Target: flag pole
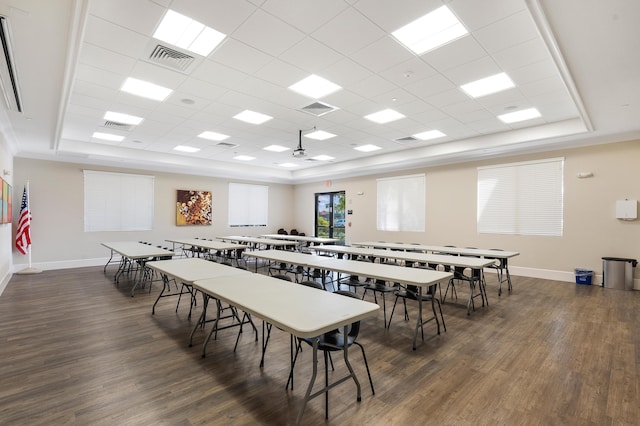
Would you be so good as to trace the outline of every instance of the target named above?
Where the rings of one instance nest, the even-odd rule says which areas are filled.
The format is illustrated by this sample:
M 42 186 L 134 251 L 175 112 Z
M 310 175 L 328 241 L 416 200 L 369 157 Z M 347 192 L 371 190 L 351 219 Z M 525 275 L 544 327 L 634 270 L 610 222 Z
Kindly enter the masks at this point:
M 16 274 L 36 274 L 43 272 L 40 269 L 32 267 L 32 258 L 31 245 L 30 243 L 27 250 L 28 260 L 28 267 L 16 272 Z M 30 186 L 30 182 L 28 179 L 26 185 L 27 200 L 30 200 L 30 194 L 29 196 Z M 30 233 L 31 214 L 29 214 L 27 218 L 29 229 Z M 31 208 L 29 205 L 29 211 Z

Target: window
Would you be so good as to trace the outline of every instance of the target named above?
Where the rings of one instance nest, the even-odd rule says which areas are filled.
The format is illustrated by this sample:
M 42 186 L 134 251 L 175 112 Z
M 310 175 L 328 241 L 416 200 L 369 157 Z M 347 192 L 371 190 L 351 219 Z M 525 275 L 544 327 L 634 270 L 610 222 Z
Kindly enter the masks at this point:
M 410 231 L 423 232 L 425 228 L 425 174 L 378 179 L 377 183 L 377 229 L 384 231 Z
M 477 227 L 479 233 L 530 235 L 553 236 L 563 236 L 563 157 L 544 160 L 478 168 Z
M 268 222 L 268 186 L 260 185 L 233 183 L 229 183 L 229 227 L 266 227 Z
M 149 176 L 84 170 L 84 232 L 115 231 L 129 231 L 152 230 L 154 220 L 154 176 Z

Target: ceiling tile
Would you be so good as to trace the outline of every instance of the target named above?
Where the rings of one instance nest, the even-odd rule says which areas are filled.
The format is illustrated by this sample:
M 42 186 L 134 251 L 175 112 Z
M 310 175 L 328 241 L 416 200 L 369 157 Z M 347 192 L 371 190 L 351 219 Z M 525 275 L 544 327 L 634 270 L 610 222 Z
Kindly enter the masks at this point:
M 316 0 L 300 0 L 285 2 L 278 0 L 268 0 L 261 8 L 292 26 L 298 28 L 301 32 L 309 33 L 313 32 L 332 19 L 347 7 L 343 0 L 324 0 L 320 2 Z
M 289 49 L 280 56 L 280 59 L 308 72 L 318 74 L 319 71 L 339 61 L 342 57 L 338 52 L 314 39 L 307 37 L 299 43 Z
M 210 57 L 210 59 L 226 66 L 240 71 L 244 73 L 251 74 L 255 72 L 270 62 L 273 57 L 259 50 L 233 39 L 226 39 L 214 52 Z
M 386 33 L 352 8 L 349 8 L 336 17 L 321 28 L 312 33 L 312 37 L 347 56 L 348 56 L 361 49 L 386 36 Z
M 522 11 L 513 15 L 509 16 L 486 27 L 480 29 L 474 32 L 474 36 L 483 47 L 490 53 L 494 53 L 533 39 L 539 36 L 536 28 L 530 15 L 526 11 Z M 506 38 L 505 34 L 510 34 Z
M 401 46 L 391 36 L 387 36 L 380 39 L 358 51 L 352 54 L 351 58 L 366 68 L 375 73 L 394 67 L 414 57 L 408 50 Z
M 293 27 L 259 9 L 250 17 L 233 33 L 232 37 L 262 51 L 267 54 L 276 57 L 303 39 L 305 35 L 301 32 Z

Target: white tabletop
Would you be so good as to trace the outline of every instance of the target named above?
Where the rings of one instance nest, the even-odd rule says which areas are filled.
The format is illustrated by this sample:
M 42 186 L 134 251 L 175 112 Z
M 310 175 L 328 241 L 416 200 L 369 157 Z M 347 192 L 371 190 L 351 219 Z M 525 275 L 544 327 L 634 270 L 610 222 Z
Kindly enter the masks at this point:
M 217 239 L 225 241 L 234 241 L 246 243 L 250 243 L 262 245 L 273 246 L 281 246 L 279 247 L 288 246 L 296 246 L 296 241 L 290 241 L 273 239 L 269 239 L 257 237 L 239 236 L 223 236 L 221 237 L 216 237 Z
M 276 239 L 290 240 L 294 241 L 307 242 L 318 244 L 328 244 L 335 243 L 341 240 L 334 238 L 321 237 L 309 236 L 291 235 L 283 234 L 266 234 L 261 237 Z
M 367 247 L 361 247 L 338 245 L 328 245 L 326 246 L 317 246 L 311 247 L 311 249 L 321 253 L 323 252 L 332 253 L 353 255 L 366 256 L 373 256 L 376 249 L 371 248 Z
M 425 287 L 449 279 L 452 275 L 451 273 L 417 268 L 410 268 L 402 266 L 382 264 L 343 259 L 338 259 L 330 257 L 288 252 L 277 250 L 254 252 L 248 255 L 278 262 L 290 263 L 304 266 L 350 274 L 406 284 Z M 488 262 L 477 258 L 463 258 L 475 262 Z
M 279 250 L 272 250 L 253 251 L 245 254 L 248 257 L 252 257 L 272 261 L 286 263 L 303 266 L 310 266 L 319 262 L 330 260 L 328 257 L 289 251 Z
M 244 270 L 198 258 L 182 258 L 178 259 L 148 262 L 147 266 L 163 274 L 170 276 L 183 283 L 190 284 L 197 280 L 222 276 L 245 275 L 253 273 Z
M 166 239 L 167 243 L 168 242 L 179 244 L 205 248 L 213 250 L 230 250 L 245 249 L 248 247 L 246 245 L 236 244 L 215 240 L 208 240 L 193 238 L 177 238 L 175 239 Z
M 335 250 L 331 250 L 330 246 L 323 248 L 316 248 L 317 251 L 324 251 L 341 253 L 346 254 L 354 254 L 368 256 L 376 258 L 386 258 L 427 263 L 431 263 L 477 269 L 485 268 L 495 263 L 494 259 L 463 256 L 439 254 L 405 251 L 365 248 L 342 246 L 335 246 Z
M 379 306 L 372 303 L 312 288 L 259 274 L 250 274 L 199 280 L 194 283 L 194 288 L 231 305 L 235 306 L 272 324 L 285 331 L 302 338 L 313 337 L 373 315 L 379 310 Z
M 487 249 L 479 249 L 430 245 L 403 243 L 381 242 L 366 241 L 351 244 L 354 246 L 363 247 L 369 247 L 385 249 L 411 251 L 422 251 L 454 254 L 459 255 L 473 256 L 490 257 L 502 259 L 505 259 L 517 256 L 521 253 L 514 251 Z
M 174 252 L 151 245 L 130 241 L 126 241 L 122 242 L 104 242 L 100 244 L 125 257 L 132 259 L 139 259 L 152 257 L 169 256 L 173 256 Z
M 422 287 L 428 287 L 440 282 L 448 281 L 452 277 L 452 273 L 418 268 L 412 268 L 401 266 L 358 261 L 343 259 L 331 259 L 320 266 L 328 270 L 393 282 L 398 282 L 405 285 L 414 285 Z

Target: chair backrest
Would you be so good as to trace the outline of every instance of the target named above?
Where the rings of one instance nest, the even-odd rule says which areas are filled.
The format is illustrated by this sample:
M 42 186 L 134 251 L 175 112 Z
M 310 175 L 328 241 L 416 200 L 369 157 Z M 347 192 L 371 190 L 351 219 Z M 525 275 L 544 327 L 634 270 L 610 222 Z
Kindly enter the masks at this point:
M 357 322 L 352 323 L 349 330 L 348 335 L 350 337 L 355 341 L 359 333 L 360 325 L 360 321 L 355 321 Z M 360 299 L 355 293 L 351 291 L 342 290 L 338 290 L 333 293 L 340 295 L 357 299 Z
M 299 235 L 297 230 L 296 229 L 292 229 L 290 232 L 290 235 Z
M 283 274 L 275 274 L 277 275 L 272 275 L 273 278 L 279 279 L 291 282 L 293 281 L 291 277 L 287 275 Z
M 286 235 L 288 234 L 286 230 L 284 228 L 280 228 L 279 230 L 278 228 L 277 234 Z
M 308 280 L 302 281 L 298 284 L 321 290 L 324 290 L 324 287 L 319 283 L 315 281 Z

